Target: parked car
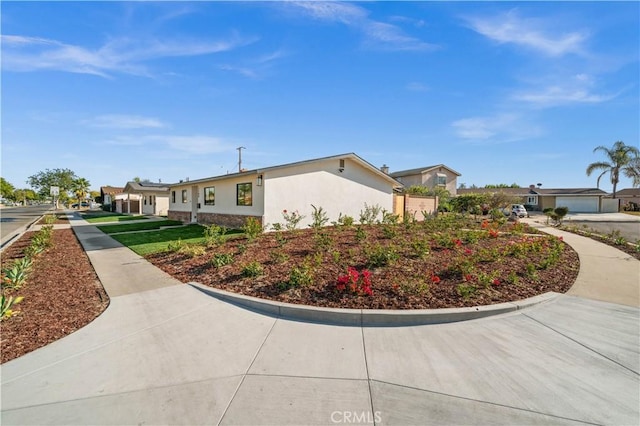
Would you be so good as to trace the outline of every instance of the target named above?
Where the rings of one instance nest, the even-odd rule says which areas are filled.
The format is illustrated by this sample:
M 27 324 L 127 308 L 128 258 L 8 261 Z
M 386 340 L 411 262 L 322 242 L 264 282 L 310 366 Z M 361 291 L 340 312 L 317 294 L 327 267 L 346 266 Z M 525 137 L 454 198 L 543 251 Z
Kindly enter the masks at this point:
M 522 218 L 527 217 L 528 214 L 526 209 L 525 208 L 522 204 L 512 204 L 511 206 L 503 209 L 503 213 L 507 216 L 512 216 L 510 215 L 515 214 L 517 217 Z
M 88 202 L 81 202 L 80 205 L 82 207 L 88 207 L 90 206 Z M 70 206 L 73 208 L 78 208 L 79 204 L 77 203 L 75 203 Z

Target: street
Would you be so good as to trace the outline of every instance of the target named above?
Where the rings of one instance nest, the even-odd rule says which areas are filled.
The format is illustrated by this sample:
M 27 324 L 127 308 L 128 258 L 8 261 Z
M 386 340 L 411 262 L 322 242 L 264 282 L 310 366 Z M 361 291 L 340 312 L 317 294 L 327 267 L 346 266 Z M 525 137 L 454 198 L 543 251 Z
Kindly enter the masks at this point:
M 3 207 L 0 211 L 0 236 L 2 246 L 14 236 L 19 230 L 32 222 L 52 208 L 52 206 L 48 204 L 46 205 L 41 205 L 21 207 Z

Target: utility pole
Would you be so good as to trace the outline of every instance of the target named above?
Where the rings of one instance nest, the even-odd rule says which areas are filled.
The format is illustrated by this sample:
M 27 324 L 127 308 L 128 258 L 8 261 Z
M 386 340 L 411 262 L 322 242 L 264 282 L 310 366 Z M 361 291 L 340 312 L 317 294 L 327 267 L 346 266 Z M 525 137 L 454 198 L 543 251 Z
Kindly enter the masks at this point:
M 241 152 L 242 149 L 246 149 L 246 147 L 241 146 L 235 149 L 237 149 L 239 153 L 238 159 L 239 157 L 238 164 L 238 171 L 241 172 L 242 172 L 242 157 Z

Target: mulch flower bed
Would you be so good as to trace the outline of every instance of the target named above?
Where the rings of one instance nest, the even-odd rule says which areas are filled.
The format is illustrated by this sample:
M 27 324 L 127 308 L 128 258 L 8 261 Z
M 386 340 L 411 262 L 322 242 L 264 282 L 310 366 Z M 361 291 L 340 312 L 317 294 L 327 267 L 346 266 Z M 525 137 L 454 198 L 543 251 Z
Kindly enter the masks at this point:
M 66 213 L 55 213 L 55 217 L 56 217 L 55 221 L 49 223 L 52 224 L 69 224 L 69 221 L 66 215 Z M 37 222 L 38 225 L 43 225 L 47 224 L 47 216 L 49 216 L 50 215 L 46 215 Z
M 260 235 L 253 242 L 243 238 L 231 239 L 218 246 L 176 246 L 173 251 L 149 255 L 147 259 L 182 282 L 194 281 L 209 286 L 246 295 L 291 303 L 340 308 L 387 309 L 417 309 L 478 306 L 518 300 L 550 291 L 564 293 L 573 285 L 579 270 L 578 254 L 559 239 L 545 234 L 529 235 L 538 232 L 523 224 L 489 224 L 485 222 L 468 223 L 449 229 L 429 228 L 430 224 L 341 226 L 327 228 L 272 232 Z
M 52 246 L 35 257 L 32 268 L 24 285 L 19 289 L 2 289 L 5 296 L 23 296 L 24 300 L 15 306 L 18 314 L 0 322 L 0 339 L 1 362 L 3 363 L 37 349 L 76 331 L 90 322 L 107 308 L 109 300 L 86 254 L 71 229 L 53 230 L 52 239 Z M 24 257 L 23 251 L 29 246 L 34 231 L 25 234 L 2 253 L 2 269 L 8 267 L 13 260 Z
M 587 230 L 582 229 L 569 225 L 564 225 L 559 228 L 564 231 L 587 237 L 595 240 L 615 248 L 639 260 L 640 260 L 640 243 L 630 244 L 629 242 L 617 240 L 611 236 L 603 235 Z

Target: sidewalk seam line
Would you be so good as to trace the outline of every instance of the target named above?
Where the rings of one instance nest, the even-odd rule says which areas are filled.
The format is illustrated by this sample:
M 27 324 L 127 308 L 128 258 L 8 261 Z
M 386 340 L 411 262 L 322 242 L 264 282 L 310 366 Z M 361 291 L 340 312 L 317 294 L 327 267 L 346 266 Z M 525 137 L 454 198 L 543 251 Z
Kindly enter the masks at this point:
M 567 335 L 559 331 L 535 318 L 532 317 L 525 313 L 523 313 L 524 316 L 545 327 L 549 329 L 563 337 L 572 341 L 592 352 L 613 363 L 629 371 L 638 376 L 640 376 L 640 373 L 603 354 L 594 349 Z
M 450 394 L 442 392 L 420 388 L 412 386 L 398 384 L 381 380 L 372 379 L 379 383 L 380 383 L 403 388 L 408 389 L 435 394 L 447 397 L 469 401 L 501 407 L 541 415 L 587 424 L 599 426 L 603 425 L 600 423 L 594 423 L 586 420 L 582 420 L 556 415 L 519 407 L 488 401 L 481 400 L 473 398 Z
M 220 425 L 224 419 L 230 407 L 238 393 L 247 376 L 250 375 L 249 372 L 254 364 L 264 345 L 271 334 L 276 324 L 281 318 L 275 318 L 272 325 L 269 330 L 266 334 L 261 344 L 257 350 L 246 371 L 242 375 L 240 382 L 237 387 L 230 399 L 221 416 L 217 424 Z
M 32 408 L 39 407 L 49 406 L 71 402 L 86 401 L 98 398 L 116 396 L 148 391 L 175 387 L 201 383 L 218 380 L 233 378 L 243 376 L 243 373 L 224 376 L 216 377 L 179 383 L 163 385 L 145 388 L 141 388 L 119 392 L 108 393 L 99 395 L 61 400 L 59 401 L 54 401 L 6 409 L 2 409 L 2 413 L 7 412 Z
M 374 420 L 374 426 L 376 425 L 375 416 L 375 410 L 374 406 L 373 395 L 371 385 L 371 379 L 369 371 L 367 355 L 366 346 L 366 341 L 364 332 L 363 321 L 363 317 L 362 312 L 360 316 L 361 325 L 360 325 L 362 341 L 363 349 L 363 353 L 365 366 L 367 385 L 369 396 L 369 401 L 371 409 L 371 414 Z

